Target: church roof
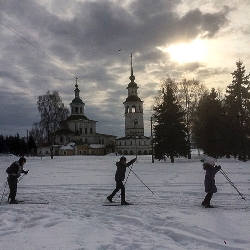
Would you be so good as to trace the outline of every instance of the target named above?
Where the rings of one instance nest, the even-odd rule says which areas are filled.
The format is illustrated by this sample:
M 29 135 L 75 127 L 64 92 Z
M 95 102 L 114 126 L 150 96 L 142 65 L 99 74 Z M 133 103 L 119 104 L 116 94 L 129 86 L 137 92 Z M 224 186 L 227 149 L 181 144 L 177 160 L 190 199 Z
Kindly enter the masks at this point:
M 80 97 L 76 97 L 72 100 L 71 104 L 84 104 Z
M 118 138 L 115 140 L 122 140 L 135 139 L 135 136 L 126 136 L 124 137 Z M 145 139 L 150 140 L 151 138 L 147 136 L 142 135 L 144 136 L 142 136 L 141 134 L 140 136 L 136 136 L 136 139 Z
M 140 98 L 138 96 L 132 95 L 127 97 L 125 102 L 133 102 L 138 101 L 142 102 Z
M 127 88 L 133 87 L 138 89 L 139 88 L 135 82 L 133 81 L 132 81 L 129 83 Z
M 66 120 L 66 121 L 79 120 L 90 120 L 84 115 L 79 115 L 81 114 L 77 115 L 79 114 L 75 115 L 70 115 Z

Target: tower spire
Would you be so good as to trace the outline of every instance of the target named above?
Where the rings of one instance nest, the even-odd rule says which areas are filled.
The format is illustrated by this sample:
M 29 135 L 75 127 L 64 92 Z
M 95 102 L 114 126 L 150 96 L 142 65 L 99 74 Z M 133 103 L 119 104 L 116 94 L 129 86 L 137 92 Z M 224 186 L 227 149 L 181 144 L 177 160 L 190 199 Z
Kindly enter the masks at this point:
M 131 77 L 133 75 L 133 71 L 132 60 L 132 52 L 131 54 Z
M 78 86 L 77 82 L 78 78 L 76 75 L 76 83 L 75 87 L 77 88 Z
M 79 93 L 80 91 L 78 87 L 78 82 L 77 84 L 78 77 L 76 77 L 75 91 L 75 97 L 79 97 Z
M 131 76 L 128 78 L 132 81 L 130 82 L 134 82 L 135 78 L 134 74 L 133 76 L 133 72 L 132 59 L 132 52 L 131 54 Z

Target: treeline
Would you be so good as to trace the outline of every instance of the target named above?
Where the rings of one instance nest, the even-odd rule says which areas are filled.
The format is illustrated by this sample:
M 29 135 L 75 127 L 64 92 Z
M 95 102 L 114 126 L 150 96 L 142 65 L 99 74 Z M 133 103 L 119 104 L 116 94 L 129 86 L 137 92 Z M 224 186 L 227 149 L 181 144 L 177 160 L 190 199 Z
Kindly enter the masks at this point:
M 245 67 L 242 61 L 236 62 L 237 69 L 232 73 L 233 79 L 231 84 L 227 86 L 225 96 L 213 88 L 210 92 L 196 80 L 187 80 L 185 79 L 180 82 L 176 82 L 169 77 L 164 83 L 156 99 L 153 116 L 155 123 L 153 128 L 154 138 L 154 154 L 155 158 L 160 160 L 169 157 L 173 163 L 175 157 L 182 156 L 191 158 L 191 145 L 195 144 L 197 148 L 203 150 L 205 154 L 216 158 L 223 157 L 233 157 L 243 161 L 250 160 L 250 84 L 249 80 L 250 74 L 245 74 Z
M 30 155 L 36 155 L 37 152 L 36 151 L 37 149 L 36 144 L 32 136 L 29 136 L 28 139 L 25 137 L 20 137 L 18 133 L 17 135 L 13 136 L 8 136 L 4 137 L 3 135 L 0 135 L 0 153 L 9 153 L 13 154 L 17 156 Z
M 53 153 L 54 135 L 59 127 L 60 122 L 66 119 L 69 113 L 69 111 L 65 108 L 58 91 L 47 91 L 46 94 L 39 96 L 37 102 L 38 108 L 41 118 L 39 122 L 33 124 L 32 128 L 29 132 L 29 137 L 20 137 L 18 133 L 16 136 L 9 136 L 5 137 L 2 135 L 0 135 L 0 153 L 11 153 L 18 156 L 25 155 L 37 155 L 37 145 L 41 145 L 42 141 L 50 145 L 51 155 L 53 159 Z

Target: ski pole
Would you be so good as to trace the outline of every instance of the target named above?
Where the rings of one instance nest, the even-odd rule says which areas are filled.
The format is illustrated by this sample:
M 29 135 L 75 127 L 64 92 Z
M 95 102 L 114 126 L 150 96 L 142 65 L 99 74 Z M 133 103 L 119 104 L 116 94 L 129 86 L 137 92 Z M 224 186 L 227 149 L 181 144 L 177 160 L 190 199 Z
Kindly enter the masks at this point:
M 24 174 L 19 178 L 18 183 L 19 183 L 26 174 Z M 28 172 L 30 171 L 28 170 L 27 170 Z
M 124 183 L 124 187 L 125 186 L 131 171 L 133 166 L 133 162 L 131 168 L 131 170 L 129 167 L 129 171 L 126 179 Z M 136 159 L 137 161 L 137 157 L 136 155 Z
M 138 179 L 153 195 L 155 193 L 145 184 L 133 170 L 129 167 L 128 167 L 130 170 Z
M 7 184 L 7 182 L 6 180 L 3 193 L 1 199 L 0 203 L 2 203 L 2 202 L 4 195 Z
M 222 169 L 220 170 L 221 172 L 231 185 L 238 191 L 238 190 L 234 184 L 223 170 Z
M 230 179 L 224 171 L 225 170 L 220 169 L 220 171 L 226 179 L 238 193 L 241 197 L 243 199 L 246 201 L 246 198 L 244 197 L 243 196 L 239 191 L 235 185 Z
M 124 188 L 125 186 L 129 176 L 132 169 L 133 164 L 132 163 L 131 170 L 129 167 L 129 171 L 126 179 L 124 183 Z

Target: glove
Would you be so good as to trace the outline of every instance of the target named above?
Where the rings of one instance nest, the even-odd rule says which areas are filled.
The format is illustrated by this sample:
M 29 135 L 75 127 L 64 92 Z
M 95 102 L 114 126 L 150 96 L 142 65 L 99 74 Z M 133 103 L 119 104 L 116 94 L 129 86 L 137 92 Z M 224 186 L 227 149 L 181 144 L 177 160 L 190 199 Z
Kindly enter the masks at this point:
M 26 171 L 22 172 L 26 175 L 28 174 L 28 171 Z
M 219 170 L 221 169 L 221 166 L 220 165 L 216 165 L 215 168 Z

